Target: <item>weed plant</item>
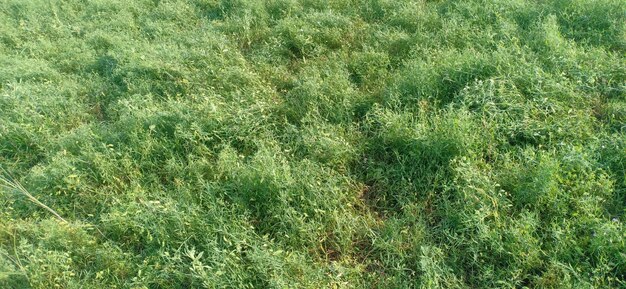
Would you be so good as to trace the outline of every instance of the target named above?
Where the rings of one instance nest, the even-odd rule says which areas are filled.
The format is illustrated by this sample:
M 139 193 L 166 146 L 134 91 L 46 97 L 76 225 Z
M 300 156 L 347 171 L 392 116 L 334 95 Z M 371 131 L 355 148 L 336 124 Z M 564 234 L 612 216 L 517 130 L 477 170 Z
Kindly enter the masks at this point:
M 100 0 L 86 1 L 0 0 L 0 167 L 0 288 L 626 288 L 626 2 L 619 0 L 474 0 L 470 1 L 310 0 Z

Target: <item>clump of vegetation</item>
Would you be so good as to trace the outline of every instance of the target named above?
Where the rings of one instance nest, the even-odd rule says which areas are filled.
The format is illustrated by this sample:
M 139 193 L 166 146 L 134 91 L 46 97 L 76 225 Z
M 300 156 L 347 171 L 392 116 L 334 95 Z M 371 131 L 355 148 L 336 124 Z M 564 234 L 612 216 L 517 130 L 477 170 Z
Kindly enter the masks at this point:
M 626 2 L 617 0 L 503 1 L 397 1 L 375 0 L 326 1 L 308 0 L 78 1 L 0 0 L 0 207 L 0 288 L 626 288 Z

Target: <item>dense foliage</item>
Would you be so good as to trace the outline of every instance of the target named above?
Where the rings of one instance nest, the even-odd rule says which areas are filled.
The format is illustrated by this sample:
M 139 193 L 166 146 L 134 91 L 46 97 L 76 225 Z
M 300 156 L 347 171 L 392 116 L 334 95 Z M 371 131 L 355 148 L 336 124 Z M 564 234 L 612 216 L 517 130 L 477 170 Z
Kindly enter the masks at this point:
M 619 0 L 476 0 L 472 1 L 314 0 L 113 0 L 78 1 L 0 0 L 0 161 L 3 183 L 0 193 L 0 288 L 626 288 L 626 2 Z M 28 194 L 50 208 L 35 203 Z

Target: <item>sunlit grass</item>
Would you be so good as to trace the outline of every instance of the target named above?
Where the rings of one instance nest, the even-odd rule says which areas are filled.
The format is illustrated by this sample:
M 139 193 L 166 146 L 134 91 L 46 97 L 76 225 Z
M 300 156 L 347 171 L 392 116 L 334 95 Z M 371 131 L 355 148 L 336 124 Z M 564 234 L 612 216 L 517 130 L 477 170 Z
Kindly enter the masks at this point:
M 626 286 L 626 225 L 626 3 L 617 0 L 501 1 L 395 1 L 373 0 L 325 1 L 310 0 L 78 1 L 0 0 L 0 168 L 0 257 L 0 288 L 617 288 Z

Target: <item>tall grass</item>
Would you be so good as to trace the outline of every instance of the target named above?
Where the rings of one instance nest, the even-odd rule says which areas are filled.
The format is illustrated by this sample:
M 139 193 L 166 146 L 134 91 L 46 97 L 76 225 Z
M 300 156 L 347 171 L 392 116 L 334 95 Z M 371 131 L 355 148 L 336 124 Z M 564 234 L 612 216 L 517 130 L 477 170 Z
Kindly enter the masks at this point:
M 309 0 L 78 1 L 0 0 L 0 166 L 6 170 L 0 189 L 0 288 L 617 288 L 626 286 L 626 56 L 626 3 L 617 0 L 499 1 L 396 1 L 374 0 L 325 1 Z

